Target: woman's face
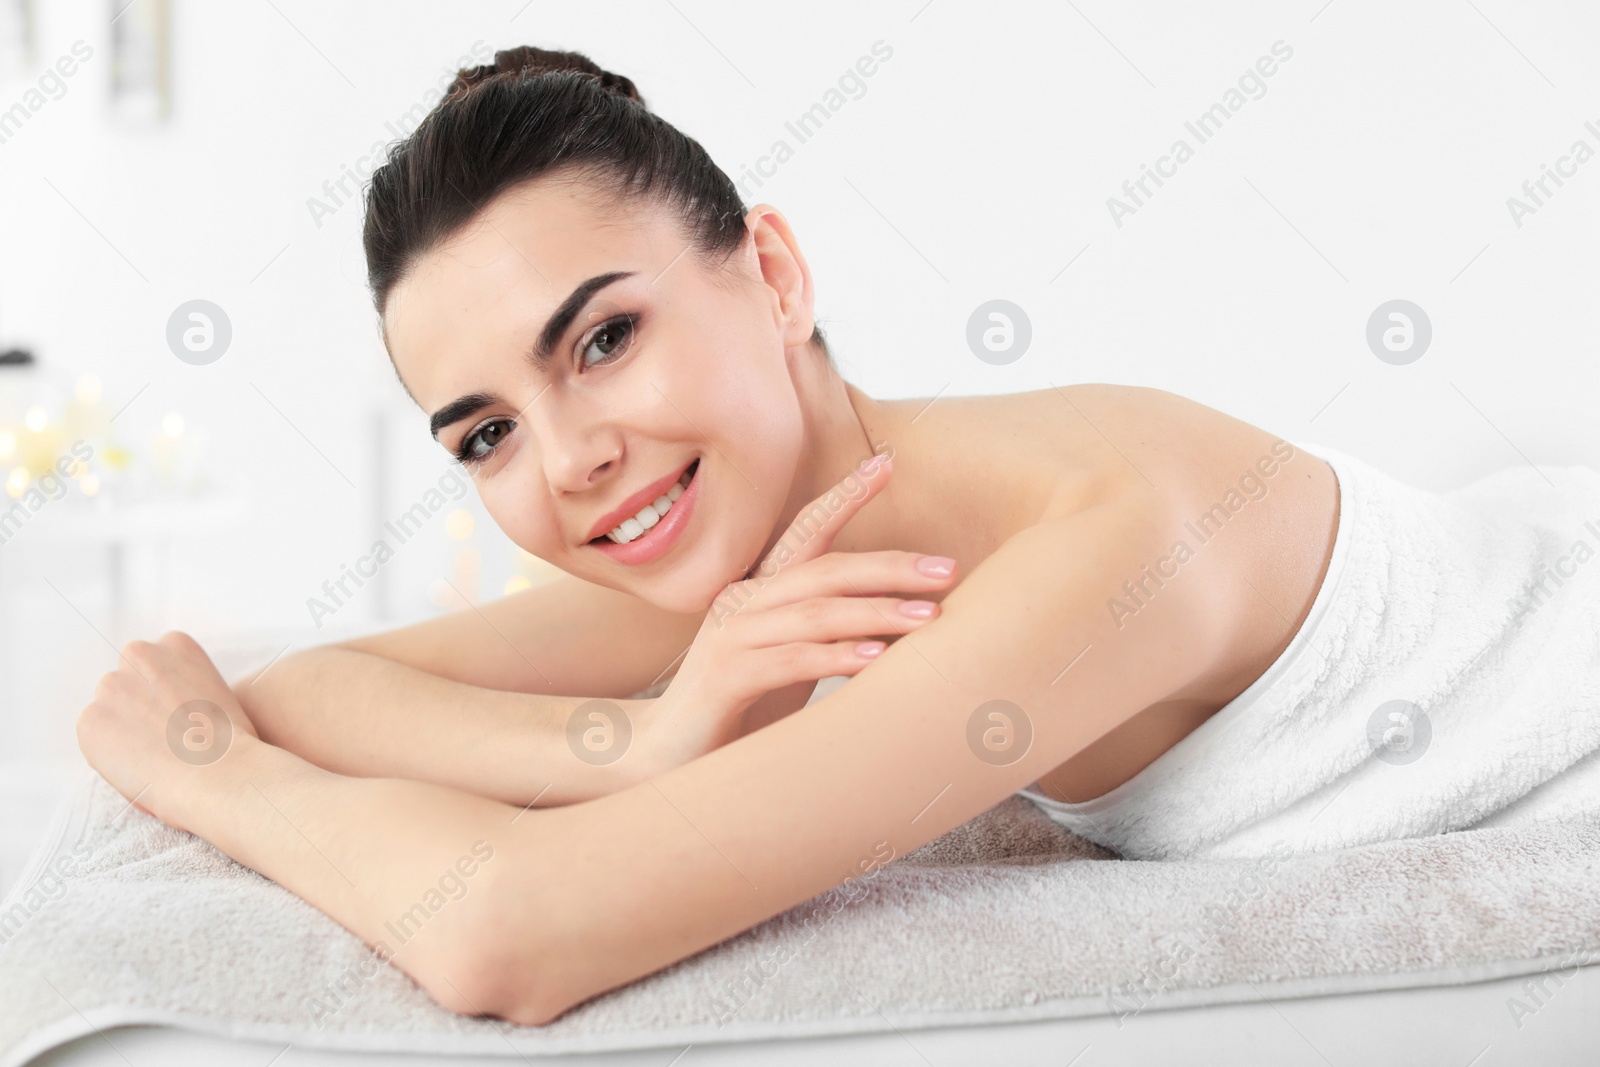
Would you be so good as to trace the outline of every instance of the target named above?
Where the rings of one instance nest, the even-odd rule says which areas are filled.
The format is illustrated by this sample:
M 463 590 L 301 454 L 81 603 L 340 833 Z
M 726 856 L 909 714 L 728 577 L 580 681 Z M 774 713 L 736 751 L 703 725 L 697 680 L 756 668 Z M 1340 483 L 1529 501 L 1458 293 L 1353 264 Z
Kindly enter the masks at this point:
M 451 240 L 421 257 L 390 294 L 383 323 L 399 377 L 433 423 L 438 443 L 466 463 L 489 514 L 517 545 L 569 573 L 681 613 L 705 611 L 726 584 L 744 577 L 775 531 L 802 460 L 803 420 L 787 358 L 801 350 L 812 331 L 810 279 L 782 215 L 762 204 L 745 219 L 754 232 L 719 274 L 703 268 L 669 214 L 644 204 L 610 212 L 580 184 L 538 180 L 497 198 Z M 625 547 L 595 533 L 641 491 L 670 484 L 696 463 L 690 487 L 638 541 Z

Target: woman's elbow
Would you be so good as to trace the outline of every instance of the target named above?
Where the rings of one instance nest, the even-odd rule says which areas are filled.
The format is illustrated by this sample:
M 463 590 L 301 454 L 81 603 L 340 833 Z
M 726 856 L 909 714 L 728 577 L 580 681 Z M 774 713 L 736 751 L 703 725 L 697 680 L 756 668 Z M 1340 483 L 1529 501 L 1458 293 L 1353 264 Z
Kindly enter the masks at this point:
M 495 1017 L 521 1026 L 543 1026 L 561 1016 L 570 1005 L 546 992 L 543 983 L 529 980 L 518 972 L 501 970 L 497 951 L 479 955 L 472 949 L 465 949 L 462 957 L 436 974 L 436 980 L 424 983 L 426 989 L 441 1006 L 459 1015 Z
M 475 887 L 476 905 L 444 943 L 439 944 L 416 978 L 441 1005 L 456 1014 L 497 1017 L 519 1025 L 542 1026 L 554 1021 L 576 1002 L 567 994 L 555 955 L 542 931 L 547 927 L 528 905 L 538 894 L 507 871 L 500 871 L 501 877 Z

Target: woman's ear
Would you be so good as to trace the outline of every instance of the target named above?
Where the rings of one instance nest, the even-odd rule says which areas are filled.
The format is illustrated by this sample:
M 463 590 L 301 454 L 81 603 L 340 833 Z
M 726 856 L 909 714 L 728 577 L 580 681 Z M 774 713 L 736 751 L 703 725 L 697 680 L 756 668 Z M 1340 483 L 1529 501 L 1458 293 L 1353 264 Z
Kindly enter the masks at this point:
M 809 343 L 814 329 L 812 282 L 808 266 L 792 230 L 781 212 L 770 204 L 763 203 L 753 206 L 744 218 L 750 230 L 761 276 L 773 297 L 772 305 L 775 324 L 779 326 L 786 347 L 798 347 Z

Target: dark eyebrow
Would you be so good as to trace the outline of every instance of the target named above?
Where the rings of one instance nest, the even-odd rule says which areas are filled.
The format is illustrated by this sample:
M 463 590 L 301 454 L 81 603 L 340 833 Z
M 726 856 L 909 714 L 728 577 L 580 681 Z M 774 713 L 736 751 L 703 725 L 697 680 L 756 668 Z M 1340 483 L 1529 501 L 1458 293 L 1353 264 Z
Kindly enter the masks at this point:
M 617 281 L 633 276 L 637 271 L 614 271 L 592 277 L 579 285 L 554 311 L 539 334 L 531 354 L 534 364 L 543 371 L 551 360 L 554 348 L 578 314 L 596 293 Z M 446 404 L 430 417 L 430 431 L 436 440 L 440 430 L 498 402 L 498 398 L 485 393 L 471 393 Z
M 595 276 L 580 284 L 552 314 L 541 331 L 533 349 L 532 357 L 537 368 L 544 369 L 550 360 L 553 349 L 577 315 L 596 293 L 617 281 L 633 276 L 637 271 L 615 271 Z
M 432 436 L 437 439 L 440 430 L 481 410 L 498 402 L 498 398 L 485 393 L 473 393 L 461 397 L 447 404 L 434 413 L 430 419 L 430 428 Z

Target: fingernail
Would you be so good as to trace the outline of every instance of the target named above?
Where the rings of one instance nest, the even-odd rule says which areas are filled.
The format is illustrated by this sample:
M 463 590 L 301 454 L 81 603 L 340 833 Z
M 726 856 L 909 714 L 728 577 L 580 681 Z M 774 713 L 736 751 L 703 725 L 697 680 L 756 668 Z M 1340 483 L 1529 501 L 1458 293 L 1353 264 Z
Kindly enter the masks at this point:
M 859 643 L 855 648 L 856 653 L 860 656 L 866 658 L 873 658 L 880 654 L 886 646 L 884 642 L 875 641 Z
M 864 461 L 859 465 L 859 469 L 862 474 L 869 474 L 889 461 L 888 455 L 880 454 Z
M 919 571 L 926 575 L 938 577 L 946 577 L 953 573 L 955 562 L 954 558 L 939 556 L 923 556 L 917 561 L 916 566 Z
M 916 618 L 926 618 L 932 616 L 935 606 L 933 602 L 924 600 L 913 600 L 901 603 L 899 609 L 902 614 Z

